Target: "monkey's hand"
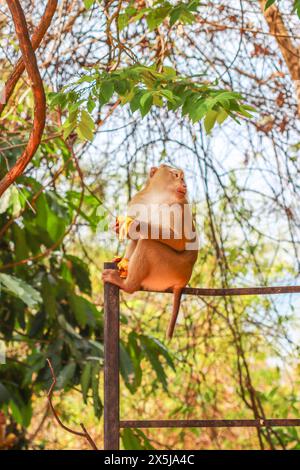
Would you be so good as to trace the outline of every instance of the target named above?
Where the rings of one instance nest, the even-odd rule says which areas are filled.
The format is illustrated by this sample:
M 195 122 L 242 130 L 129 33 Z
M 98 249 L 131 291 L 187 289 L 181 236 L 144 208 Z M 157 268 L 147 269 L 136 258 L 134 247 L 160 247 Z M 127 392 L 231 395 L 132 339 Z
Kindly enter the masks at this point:
M 118 216 L 116 222 L 116 231 L 119 235 L 119 239 L 122 240 L 124 240 L 128 238 L 129 229 L 131 224 L 131 223 L 135 220 L 130 217 L 126 216 Z

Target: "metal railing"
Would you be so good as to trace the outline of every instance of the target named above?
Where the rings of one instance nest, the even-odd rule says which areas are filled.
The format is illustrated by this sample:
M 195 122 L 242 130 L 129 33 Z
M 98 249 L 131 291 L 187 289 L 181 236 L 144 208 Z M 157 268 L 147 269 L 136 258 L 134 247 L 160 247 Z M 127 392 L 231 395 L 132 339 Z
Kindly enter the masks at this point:
M 228 420 L 224 419 L 200 420 L 193 420 L 189 419 L 183 420 L 120 420 L 120 391 L 119 368 L 120 310 L 119 288 L 113 284 L 105 283 L 104 288 L 104 405 L 104 450 L 119 450 L 120 430 L 124 428 L 165 428 L 210 427 L 265 427 L 288 426 L 300 426 L 300 419 L 238 419 Z M 234 288 L 218 289 L 196 288 L 184 288 L 183 293 L 188 295 L 207 296 L 263 295 L 270 294 L 300 293 L 300 286 L 282 286 L 276 287 Z M 116 269 L 115 263 L 104 263 L 104 269 Z M 169 290 L 165 292 L 173 292 Z

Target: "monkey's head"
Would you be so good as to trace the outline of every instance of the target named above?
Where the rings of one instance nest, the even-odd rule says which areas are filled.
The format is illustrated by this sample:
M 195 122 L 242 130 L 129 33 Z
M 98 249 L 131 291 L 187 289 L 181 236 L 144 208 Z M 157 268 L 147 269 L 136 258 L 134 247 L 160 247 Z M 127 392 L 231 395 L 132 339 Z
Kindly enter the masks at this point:
M 187 192 L 187 188 L 184 177 L 184 173 L 182 170 L 178 169 L 165 165 L 161 165 L 158 167 L 152 167 L 150 171 L 149 178 L 151 185 L 156 185 L 165 191 L 169 191 L 170 192 L 179 199 L 185 199 Z

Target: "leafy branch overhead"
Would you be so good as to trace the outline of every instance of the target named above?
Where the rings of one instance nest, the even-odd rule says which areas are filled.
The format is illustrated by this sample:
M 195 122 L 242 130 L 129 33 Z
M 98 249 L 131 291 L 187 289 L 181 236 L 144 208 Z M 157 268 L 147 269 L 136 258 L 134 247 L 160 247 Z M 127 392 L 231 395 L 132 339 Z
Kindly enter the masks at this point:
M 151 31 L 158 27 L 163 21 L 167 19 L 172 27 L 176 22 L 180 22 L 184 24 L 191 24 L 196 21 L 196 16 L 197 10 L 200 4 L 200 0 L 193 0 L 186 2 L 178 2 L 173 6 L 169 1 L 161 0 L 156 0 L 151 7 L 146 7 L 144 2 L 137 2 L 131 1 L 125 3 L 130 3 L 124 9 L 121 1 L 120 12 L 118 15 L 118 26 L 121 31 L 130 24 L 145 19 L 149 30 Z M 86 9 L 90 9 L 93 5 L 97 3 L 96 0 L 83 0 Z
M 171 27 L 176 23 L 180 22 L 184 24 L 192 24 L 197 20 L 195 15 L 200 2 L 199 0 L 193 0 L 188 2 L 179 2 L 175 5 L 173 5 L 167 1 L 156 1 L 152 8 L 138 8 L 135 6 L 135 2 L 130 2 L 129 6 L 118 16 L 118 23 L 119 29 L 122 30 L 131 23 L 136 22 L 145 18 L 149 30 L 152 31 L 158 27 L 167 18 Z
M 242 96 L 238 93 L 224 89 L 218 89 L 215 84 L 194 79 L 198 77 L 186 77 L 178 75 L 175 69 L 165 66 L 160 73 L 154 66 L 145 66 L 138 64 L 110 72 L 102 72 L 95 70 L 91 73 L 84 75 L 76 82 L 66 86 L 61 92 L 49 94 L 52 107 L 59 105 L 62 109 L 68 111 L 68 116 L 63 125 L 65 139 L 73 132 L 76 132 L 80 139 L 92 140 L 95 125 L 92 114 L 97 102 L 100 108 L 109 103 L 115 95 L 122 106 L 129 104 L 132 112 L 139 111 L 142 117 L 146 116 L 153 107 L 161 107 L 165 106 L 172 111 L 181 111 L 182 116 L 188 116 L 194 123 L 203 119 L 206 132 L 210 133 L 216 122 L 221 125 L 229 116 L 238 122 L 239 117 L 251 118 L 255 108 L 243 103 Z

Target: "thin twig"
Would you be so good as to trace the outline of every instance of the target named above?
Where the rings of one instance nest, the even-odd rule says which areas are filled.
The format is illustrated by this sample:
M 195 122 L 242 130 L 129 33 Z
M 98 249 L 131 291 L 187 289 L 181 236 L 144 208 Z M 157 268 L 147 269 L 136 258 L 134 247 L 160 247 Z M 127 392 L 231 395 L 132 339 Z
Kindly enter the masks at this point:
M 66 431 L 74 435 L 81 436 L 79 437 L 84 437 L 89 443 L 93 450 L 98 450 L 98 449 L 94 441 L 91 437 L 84 425 L 83 423 L 80 423 L 81 429 L 82 427 L 83 432 L 75 431 L 64 424 L 59 417 L 56 411 L 52 402 L 52 397 L 54 388 L 57 382 L 57 381 L 51 361 L 47 357 L 47 362 L 49 366 L 51 373 L 53 381 L 48 391 L 47 396 L 50 408 L 52 412 L 55 419 L 59 425 L 61 427 Z

